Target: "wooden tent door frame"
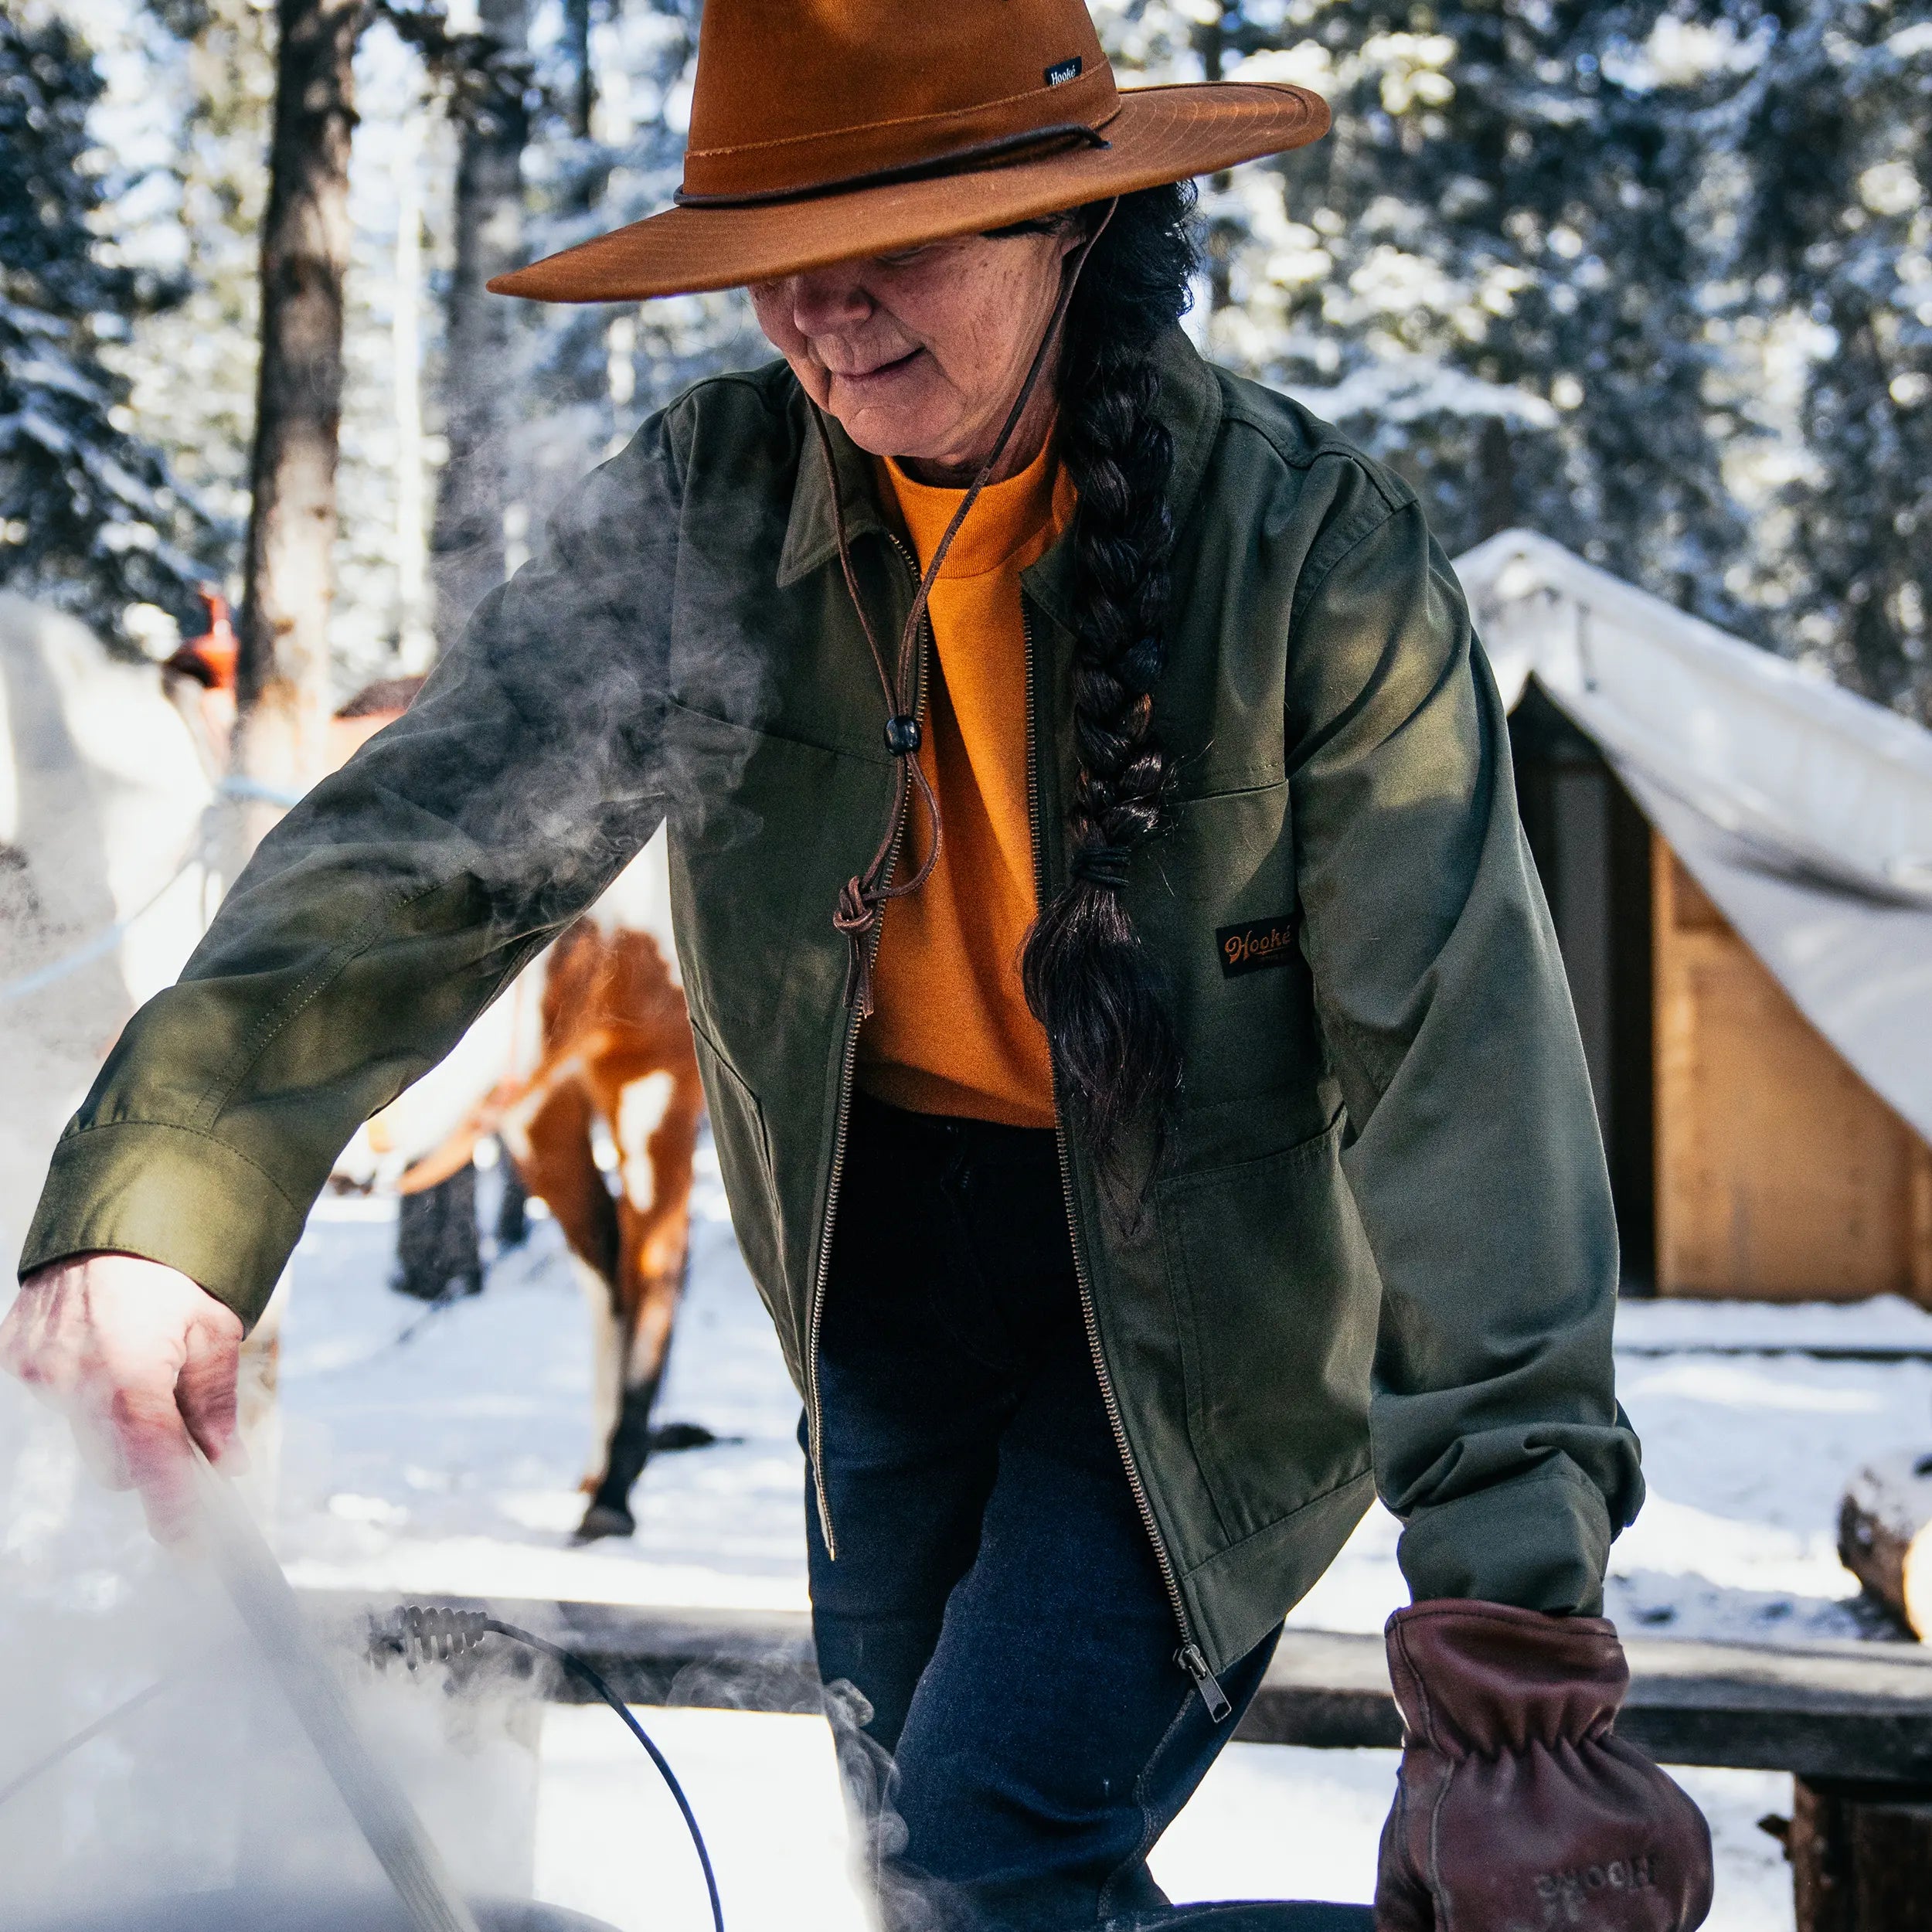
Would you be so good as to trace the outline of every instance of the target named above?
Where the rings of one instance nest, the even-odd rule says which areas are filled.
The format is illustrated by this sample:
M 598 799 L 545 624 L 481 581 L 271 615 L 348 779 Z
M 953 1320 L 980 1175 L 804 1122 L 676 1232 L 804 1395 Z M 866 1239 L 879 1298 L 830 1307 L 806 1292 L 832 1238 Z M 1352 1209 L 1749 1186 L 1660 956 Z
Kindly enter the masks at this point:
M 1510 735 L 1519 814 L 1558 938 L 1592 1082 L 1615 1204 L 1625 1294 L 1649 1294 L 1654 1275 L 1654 1073 L 1650 825 L 1594 743 L 1566 719 L 1532 680 L 1510 718 Z

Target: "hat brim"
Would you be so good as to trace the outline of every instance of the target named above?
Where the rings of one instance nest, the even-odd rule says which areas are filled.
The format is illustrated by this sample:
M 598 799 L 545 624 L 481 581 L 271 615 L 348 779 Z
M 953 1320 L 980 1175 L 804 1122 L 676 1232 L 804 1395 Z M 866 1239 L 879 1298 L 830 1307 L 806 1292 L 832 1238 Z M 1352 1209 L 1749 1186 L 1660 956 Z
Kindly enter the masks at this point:
M 679 206 L 491 281 L 492 292 L 561 304 L 629 301 L 729 288 L 988 230 L 1223 168 L 1311 143 L 1328 131 L 1330 112 L 1320 96 L 1286 84 L 1226 83 L 1168 86 L 1122 91 L 1118 113 L 1105 126 L 1106 148 L 1080 148 L 1025 162 L 778 202 L 731 206 Z

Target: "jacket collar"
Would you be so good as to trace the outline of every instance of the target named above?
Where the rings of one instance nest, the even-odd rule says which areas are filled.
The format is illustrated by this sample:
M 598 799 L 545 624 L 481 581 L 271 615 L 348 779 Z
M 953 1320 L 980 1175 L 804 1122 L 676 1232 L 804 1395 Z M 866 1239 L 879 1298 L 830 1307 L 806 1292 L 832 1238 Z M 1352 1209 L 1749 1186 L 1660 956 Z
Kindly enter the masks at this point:
M 801 430 L 800 454 L 787 530 L 780 557 L 777 582 L 779 589 L 788 589 L 837 556 L 837 534 L 832 495 L 817 434 L 811 422 L 811 404 L 794 379 Z M 835 418 L 827 419 L 849 538 L 889 529 L 879 502 L 872 457 L 855 444 Z
M 1183 528 L 1198 497 L 1220 425 L 1223 406 L 1219 382 L 1182 332 L 1175 328 L 1164 337 L 1155 351 L 1162 379 L 1156 412 L 1174 439 L 1176 461 L 1168 494 L 1175 531 Z M 790 588 L 836 556 L 837 539 L 830 489 L 806 402 L 800 392 L 801 451 L 787 530 L 779 560 L 777 587 Z M 888 532 L 892 528 L 879 502 L 872 459 L 854 444 L 835 420 L 828 420 L 849 537 Z M 1064 538 L 1022 576 L 1028 591 L 1057 622 L 1075 629 L 1072 546 Z

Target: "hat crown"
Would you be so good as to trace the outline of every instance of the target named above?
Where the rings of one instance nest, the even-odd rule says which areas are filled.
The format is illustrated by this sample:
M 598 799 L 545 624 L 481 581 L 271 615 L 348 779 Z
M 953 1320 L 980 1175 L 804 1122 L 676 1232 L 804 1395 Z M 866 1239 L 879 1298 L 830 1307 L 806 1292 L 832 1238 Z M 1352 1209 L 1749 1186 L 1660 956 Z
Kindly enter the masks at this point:
M 1097 128 L 1118 108 L 1114 77 L 1083 0 L 709 0 L 703 13 L 683 192 L 687 200 L 753 200 L 811 192 L 878 175 L 937 165 L 1070 124 Z

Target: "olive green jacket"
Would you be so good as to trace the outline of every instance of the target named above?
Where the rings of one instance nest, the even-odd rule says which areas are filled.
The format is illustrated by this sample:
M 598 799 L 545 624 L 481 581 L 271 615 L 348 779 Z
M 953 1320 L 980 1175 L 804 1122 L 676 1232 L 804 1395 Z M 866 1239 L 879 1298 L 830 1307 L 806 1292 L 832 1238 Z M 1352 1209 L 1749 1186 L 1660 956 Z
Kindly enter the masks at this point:
M 1562 965 L 1515 812 L 1503 712 L 1458 587 L 1408 488 L 1287 400 L 1204 365 L 1177 332 L 1163 348 L 1162 410 L 1175 439 L 1173 635 L 1155 713 L 1180 774 L 1168 829 L 1133 853 L 1126 905 L 1162 968 L 1185 1058 L 1185 1089 L 1149 1208 L 1131 1228 L 1105 1205 L 1080 1148 L 1066 1147 L 1069 1200 L 1097 1356 L 1184 1635 L 1216 1669 L 1255 1643 L 1321 1573 L 1378 1488 L 1405 1526 L 1400 1559 L 1415 1594 L 1594 1610 L 1611 1538 L 1641 1502 L 1638 1445 L 1614 1398 L 1610 1333 L 1618 1266 L 1605 1166 Z M 124 1249 L 173 1264 L 250 1318 L 260 1309 L 345 1140 L 426 1067 L 668 816 L 679 954 L 737 1236 L 808 1410 L 854 1042 L 835 903 L 878 842 L 893 789 L 880 692 L 839 567 L 828 482 L 798 386 L 777 364 L 696 386 L 584 483 L 554 522 L 546 553 L 489 597 L 413 708 L 287 816 L 242 876 L 180 981 L 138 1013 L 57 1148 L 22 1270 L 86 1249 Z M 1063 542 L 1024 575 L 1041 889 L 1066 877 L 1073 625 L 1070 549 Z M 862 455 L 835 439 L 860 585 L 893 637 L 915 587 Z

